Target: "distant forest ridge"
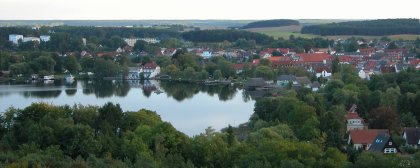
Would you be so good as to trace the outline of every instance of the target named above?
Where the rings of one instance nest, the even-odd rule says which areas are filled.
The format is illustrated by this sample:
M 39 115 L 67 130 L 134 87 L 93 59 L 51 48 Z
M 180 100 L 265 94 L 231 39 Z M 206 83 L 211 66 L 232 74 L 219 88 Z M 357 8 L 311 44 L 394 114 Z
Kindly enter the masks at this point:
M 239 30 L 201 30 L 199 31 L 191 31 L 182 33 L 182 35 L 183 39 L 194 42 L 207 42 L 211 43 L 216 42 L 221 42 L 225 41 L 234 42 L 240 39 L 250 40 L 254 40 L 257 44 L 268 44 L 273 40 L 272 38 L 268 36 L 263 34 L 245 31 Z
M 336 23 L 306 26 L 302 28 L 301 33 L 304 34 L 331 35 L 361 35 L 382 36 L 386 35 L 407 34 L 420 34 L 420 24 L 419 19 L 381 19 L 377 20 L 355 21 Z
M 255 28 L 273 27 L 279 27 L 295 25 L 300 25 L 299 21 L 295 20 L 285 19 L 276 19 L 274 20 L 267 20 L 252 22 L 242 27 L 242 29 Z

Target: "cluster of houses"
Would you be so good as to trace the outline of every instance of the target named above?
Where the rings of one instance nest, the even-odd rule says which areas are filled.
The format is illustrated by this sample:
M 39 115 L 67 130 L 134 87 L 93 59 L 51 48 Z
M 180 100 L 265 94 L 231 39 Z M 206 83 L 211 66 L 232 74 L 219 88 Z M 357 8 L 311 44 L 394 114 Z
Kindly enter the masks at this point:
M 48 35 L 42 35 L 38 37 L 25 37 L 22 35 L 14 34 L 10 34 L 9 37 L 9 41 L 16 45 L 17 45 L 21 42 L 30 42 L 28 41 L 34 42 L 38 42 L 38 43 L 42 42 L 46 42 L 50 41 L 50 36 Z
M 368 125 L 363 118 L 360 117 L 357 113 L 357 106 L 353 105 L 348 112 L 345 117 L 347 122 L 346 125 L 346 131 L 348 135 L 347 142 L 349 146 L 357 150 L 362 150 L 366 151 L 377 152 L 386 154 L 395 153 L 400 153 L 399 145 L 403 146 L 416 148 L 420 147 L 420 128 L 404 128 L 402 131 L 402 137 L 404 140 L 404 144 L 396 144 L 394 140 L 391 137 L 389 130 L 385 129 L 369 129 Z
M 260 58 L 269 59 L 272 63 L 272 67 L 275 69 L 281 67 L 303 67 L 309 72 L 315 73 L 317 77 L 329 78 L 331 75 L 331 65 L 336 56 L 340 65 L 343 64 L 351 65 L 358 74 L 360 78 L 369 80 L 372 75 L 375 75 L 387 73 L 396 73 L 402 70 L 410 67 L 419 70 L 420 68 L 420 59 L 416 58 L 414 53 L 411 53 L 408 48 L 388 49 L 384 45 L 386 44 L 379 43 L 378 46 L 359 49 L 355 52 L 337 52 L 329 47 L 327 48 L 314 48 L 309 50 L 308 53 L 297 53 L 288 48 L 269 48 L 262 50 L 259 54 Z M 252 64 L 258 64 L 260 60 L 254 60 Z

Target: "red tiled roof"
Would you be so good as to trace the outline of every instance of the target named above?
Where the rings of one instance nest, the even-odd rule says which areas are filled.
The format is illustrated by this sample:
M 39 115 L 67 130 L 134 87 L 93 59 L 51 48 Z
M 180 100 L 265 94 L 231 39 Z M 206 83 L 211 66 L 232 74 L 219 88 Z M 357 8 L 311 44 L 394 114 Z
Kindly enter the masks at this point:
M 350 130 L 350 134 L 351 140 L 353 143 L 354 144 L 371 144 L 378 135 L 379 134 L 385 134 L 389 135 L 389 131 L 384 129 L 367 129 L 365 130 Z
M 300 56 L 300 60 L 304 62 L 323 62 L 325 60 L 327 61 L 331 59 L 331 56 L 325 53 L 300 53 L 296 55 Z
M 414 60 L 410 60 L 409 63 L 414 66 L 418 66 L 416 65 L 420 64 L 420 59 L 416 59 Z
M 154 62 L 150 63 L 146 63 L 143 67 L 145 69 L 156 69 L 157 66 L 159 66 L 155 63 Z
M 316 68 L 315 66 L 315 72 L 317 73 L 321 73 L 325 70 L 327 72 L 331 72 L 331 69 L 328 67 L 324 67 L 326 66 L 321 67 L 317 66 Z
M 244 66 L 243 62 L 242 64 L 234 64 L 235 71 L 236 70 L 242 70 Z

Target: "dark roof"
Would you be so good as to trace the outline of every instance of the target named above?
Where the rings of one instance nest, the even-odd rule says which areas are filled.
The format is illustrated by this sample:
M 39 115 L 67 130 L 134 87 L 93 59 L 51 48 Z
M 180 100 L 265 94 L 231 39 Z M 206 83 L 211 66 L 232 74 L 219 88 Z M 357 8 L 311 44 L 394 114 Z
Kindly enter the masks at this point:
M 302 85 L 304 85 L 311 84 L 311 82 L 309 78 L 307 77 L 296 77 L 297 82 Z
M 388 135 L 384 134 L 379 134 L 372 143 L 372 144 L 369 149 L 369 151 L 371 151 L 382 152 L 385 146 L 388 142 L 390 139 L 390 137 Z
M 387 67 L 381 67 L 381 72 L 384 73 L 395 73 L 396 71 L 395 67 L 391 66 Z
M 265 85 L 265 81 L 261 78 L 250 78 L 247 83 L 246 86 L 249 87 L 261 87 Z
M 318 81 L 316 81 L 312 83 L 311 86 L 313 88 L 320 88 L 321 85 L 320 84 Z
M 296 76 L 292 75 L 281 75 L 277 77 L 277 80 L 280 81 L 295 81 L 296 80 Z
M 410 145 L 418 145 L 420 138 L 420 128 L 410 128 L 406 127 L 408 128 L 404 128 L 404 132 L 406 135 L 406 143 Z

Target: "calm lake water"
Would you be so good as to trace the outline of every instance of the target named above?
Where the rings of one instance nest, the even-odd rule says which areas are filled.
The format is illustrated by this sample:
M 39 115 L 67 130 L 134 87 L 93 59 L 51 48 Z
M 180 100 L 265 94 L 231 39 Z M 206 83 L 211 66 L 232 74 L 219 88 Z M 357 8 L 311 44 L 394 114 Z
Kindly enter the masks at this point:
M 203 132 L 209 126 L 219 130 L 229 125 L 236 126 L 242 123 L 247 122 L 253 111 L 255 101 L 239 86 L 225 85 L 208 86 L 195 84 L 152 81 L 128 81 L 124 82 L 120 81 L 78 81 L 71 84 L 66 84 L 60 81 L 56 81 L 52 83 L 47 83 L 41 82 L 25 84 L 4 84 L 0 85 L 0 112 L 4 112 L 8 107 L 23 108 L 28 106 L 34 102 L 45 102 L 57 105 L 73 104 L 94 105 L 101 106 L 107 102 L 119 103 L 123 111 L 136 111 L 143 108 L 155 111 L 161 116 L 162 120 L 169 122 L 177 129 L 190 136 L 196 135 Z

